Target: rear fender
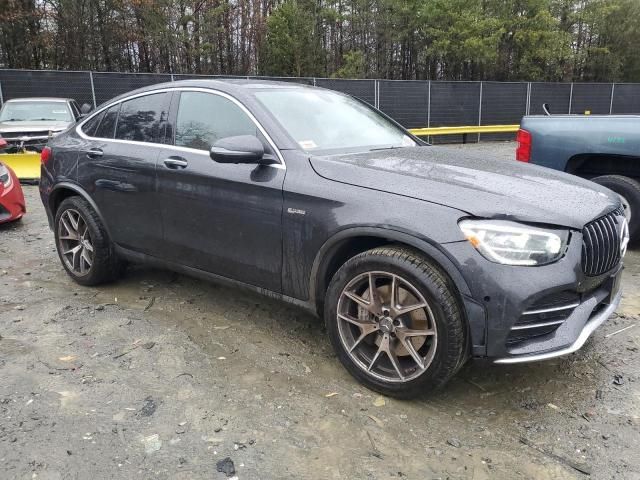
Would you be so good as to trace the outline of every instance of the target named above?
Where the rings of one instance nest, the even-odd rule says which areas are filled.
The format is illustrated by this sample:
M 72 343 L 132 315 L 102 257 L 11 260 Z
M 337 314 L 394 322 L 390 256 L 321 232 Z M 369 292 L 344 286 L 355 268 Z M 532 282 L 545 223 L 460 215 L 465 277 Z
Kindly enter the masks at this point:
M 56 207 L 59 202 L 58 200 L 63 196 L 65 191 L 71 191 L 74 195 L 78 195 L 85 199 L 96 213 L 107 231 L 107 233 L 110 237 L 109 227 L 96 203 L 84 189 L 78 185 L 70 182 L 60 182 L 53 187 L 48 197 L 48 210 L 51 212 L 52 218 L 55 218 L 56 212 Z

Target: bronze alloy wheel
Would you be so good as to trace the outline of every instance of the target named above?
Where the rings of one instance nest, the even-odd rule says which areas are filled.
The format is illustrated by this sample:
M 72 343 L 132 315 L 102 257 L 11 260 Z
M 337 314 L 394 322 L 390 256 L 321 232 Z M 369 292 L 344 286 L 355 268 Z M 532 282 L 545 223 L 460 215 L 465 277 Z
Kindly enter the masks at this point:
M 74 275 L 83 276 L 89 274 L 94 260 L 94 248 L 88 226 L 86 222 L 78 211 L 73 209 L 66 209 L 59 218 L 58 227 L 58 245 L 61 256 L 67 267 Z
M 436 352 L 438 336 L 433 312 L 422 294 L 409 281 L 398 275 L 382 271 L 369 271 L 361 274 L 352 279 L 343 290 L 338 302 L 337 321 L 339 336 L 344 348 L 355 364 L 369 375 L 386 382 L 407 382 L 420 376 L 429 368 Z

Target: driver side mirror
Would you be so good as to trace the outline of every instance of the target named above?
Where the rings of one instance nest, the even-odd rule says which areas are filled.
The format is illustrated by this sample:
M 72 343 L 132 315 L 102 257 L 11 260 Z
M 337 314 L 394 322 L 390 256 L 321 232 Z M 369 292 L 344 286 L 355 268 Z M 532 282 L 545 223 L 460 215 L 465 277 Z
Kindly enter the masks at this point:
M 219 163 L 246 164 L 269 164 L 274 163 L 274 159 L 269 155 L 265 155 L 264 147 L 261 141 L 256 137 L 252 135 L 242 135 L 223 138 L 215 142 L 210 151 L 210 157 L 215 161 Z

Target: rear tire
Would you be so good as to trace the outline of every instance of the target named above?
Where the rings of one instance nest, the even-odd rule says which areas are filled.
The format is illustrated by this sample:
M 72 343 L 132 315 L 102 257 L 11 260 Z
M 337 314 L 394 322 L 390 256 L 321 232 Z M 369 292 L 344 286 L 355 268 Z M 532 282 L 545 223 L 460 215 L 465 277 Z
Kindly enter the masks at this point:
M 631 241 L 635 243 L 639 240 L 640 232 L 640 182 L 629 177 L 618 175 L 606 175 L 593 178 L 592 181 L 610 189 L 622 197 L 623 203 L 625 203 L 625 212 L 629 225 L 629 233 Z
M 461 307 L 455 289 L 445 273 L 440 267 L 417 252 L 407 248 L 390 246 L 376 248 L 360 254 L 347 261 L 332 278 L 326 294 L 324 315 L 330 340 L 338 358 L 351 375 L 370 389 L 389 396 L 407 398 L 432 392 L 447 383 L 468 358 L 467 331 Z
M 97 213 L 86 200 L 78 196 L 72 196 L 62 201 L 56 212 L 54 227 L 54 231 L 57 251 L 62 264 L 69 276 L 76 282 L 82 285 L 89 286 L 97 285 L 115 280 L 120 276 L 125 264 L 118 258 L 109 239 L 107 232 Z

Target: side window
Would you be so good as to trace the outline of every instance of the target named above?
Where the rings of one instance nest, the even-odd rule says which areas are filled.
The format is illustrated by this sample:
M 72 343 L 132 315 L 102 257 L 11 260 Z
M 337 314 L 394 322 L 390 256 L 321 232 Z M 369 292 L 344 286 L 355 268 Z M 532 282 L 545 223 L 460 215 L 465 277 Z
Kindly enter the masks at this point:
M 160 143 L 163 136 L 163 131 L 161 127 L 166 119 L 168 106 L 167 103 L 168 95 L 164 93 L 143 96 L 124 102 L 123 101 L 117 124 L 116 133 L 116 139 L 156 143 Z
M 217 140 L 231 136 L 246 135 L 258 135 L 258 130 L 255 124 L 240 107 L 230 100 L 219 95 L 200 92 L 192 92 L 187 91 L 181 92 L 177 115 L 175 133 L 175 145 L 208 151 Z
M 102 120 L 97 129 L 95 133 L 95 137 L 112 139 L 114 137 L 114 133 L 119 110 L 120 110 L 120 102 L 108 109 L 104 115 Z
M 94 116 L 85 123 L 81 128 L 84 133 L 89 136 L 94 136 L 99 124 L 105 115 L 105 111 L 104 111 Z

